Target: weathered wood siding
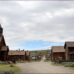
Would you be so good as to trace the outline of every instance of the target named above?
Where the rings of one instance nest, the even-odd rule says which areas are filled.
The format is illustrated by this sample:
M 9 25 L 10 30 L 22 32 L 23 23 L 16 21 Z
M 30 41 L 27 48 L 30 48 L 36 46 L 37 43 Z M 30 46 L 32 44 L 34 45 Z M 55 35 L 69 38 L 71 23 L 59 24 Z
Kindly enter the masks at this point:
M 59 57 L 62 57 L 62 61 L 65 61 L 65 53 L 63 52 L 59 53 L 61 52 L 57 53 L 52 53 L 51 60 L 53 61 L 60 60 Z

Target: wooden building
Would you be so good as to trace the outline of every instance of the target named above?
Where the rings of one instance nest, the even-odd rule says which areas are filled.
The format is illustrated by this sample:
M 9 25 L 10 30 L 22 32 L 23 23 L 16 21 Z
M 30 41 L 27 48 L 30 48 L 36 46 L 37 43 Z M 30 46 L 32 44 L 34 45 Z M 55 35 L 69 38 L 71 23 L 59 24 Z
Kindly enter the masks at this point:
M 54 61 L 65 61 L 65 50 L 63 46 L 53 46 L 51 52 L 51 60 Z
M 6 46 L 5 40 L 3 34 L 3 29 L 0 24 L 0 61 L 7 61 L 8 59 L 8 54 L 9 48 L 10 47 Z
M 25 51 L 25 60 L 29 60 L 30 56 L 30 52 L 29 51 Z
M 65 46 L 64 46 L 66 53 L 66 61 L 72 61 L 70 62 L 74 61 L 74 42 L 65 42 Z
M 25 59 L 25 51 L 19 50 L 15 50 L 17 51 L 9 51 L 8 56 L 8 60 L 13 61 L 13 60 L 18 61 L 22 61 L 20 60 L 24 61 Z

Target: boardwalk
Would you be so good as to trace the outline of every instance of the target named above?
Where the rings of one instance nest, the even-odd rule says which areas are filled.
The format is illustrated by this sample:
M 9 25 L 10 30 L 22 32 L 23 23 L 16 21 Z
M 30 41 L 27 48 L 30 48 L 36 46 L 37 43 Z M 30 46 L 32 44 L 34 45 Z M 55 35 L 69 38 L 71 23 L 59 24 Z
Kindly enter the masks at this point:
M 37 62 L 25 63 L 17 64 L 17 67 L 18 65 L 21 69 L 23 74 L 24 73 L 27 74 L 25 73 L 29 74 L 33 73 L 31 74 L 35 73 L 33 74 L 37 73 L 35 74 L 43 73 L 41 74 L 45 73 L 46 74 L 47 73 L 52 74 L 50 73 L 54 74 L 52 73 L 56 74 L 54 73 L 59 74 L 61 73 L 66 74 L 74 74 L 74 70 L 69 69 L 71 68 L 60 66 L 55 66 L 51 65 L 51 62 L 44 62 L 40 61 L 42 62 Z

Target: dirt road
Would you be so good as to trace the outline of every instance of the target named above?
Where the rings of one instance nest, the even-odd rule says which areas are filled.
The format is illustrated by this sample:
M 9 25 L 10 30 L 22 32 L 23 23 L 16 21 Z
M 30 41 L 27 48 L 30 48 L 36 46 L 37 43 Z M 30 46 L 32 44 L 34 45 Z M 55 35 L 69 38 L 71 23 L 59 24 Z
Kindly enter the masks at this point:
M 22 72 L 22 73 L 27 74 L 25 73 L 30 74 L 36 74 L 34 73 L 38 74 L 41 73 L 44 74 L 42 73 L 47 74 L 45 73 L 54 74 L 52 73 L 61 74 L 59 73 L 64 74 L 74 74 L 74 70 L 71 69 L 67 67 L 61 66 L 54 66 L 50 63 L 52 62 L 33 62 L 29 63 L 20 63 L 16 65 L 19 66 L 21 68 Z

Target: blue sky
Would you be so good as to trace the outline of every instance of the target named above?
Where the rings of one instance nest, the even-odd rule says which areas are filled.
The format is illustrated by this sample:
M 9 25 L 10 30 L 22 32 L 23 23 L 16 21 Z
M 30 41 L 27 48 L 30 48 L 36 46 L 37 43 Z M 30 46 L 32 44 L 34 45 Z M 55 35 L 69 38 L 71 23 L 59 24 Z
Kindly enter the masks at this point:
M 18 50 L 21 46 L 23 48 L 21 49 L 30 50 L 44 50 L 49 49 L 50 51 L 52 45 L 53 46 L 64 46 L 64 42 L 53 42 L 38 40 L 40 41 L 29 41 L 21 43 L 16 44 L 17 47 L 19 47 Z

